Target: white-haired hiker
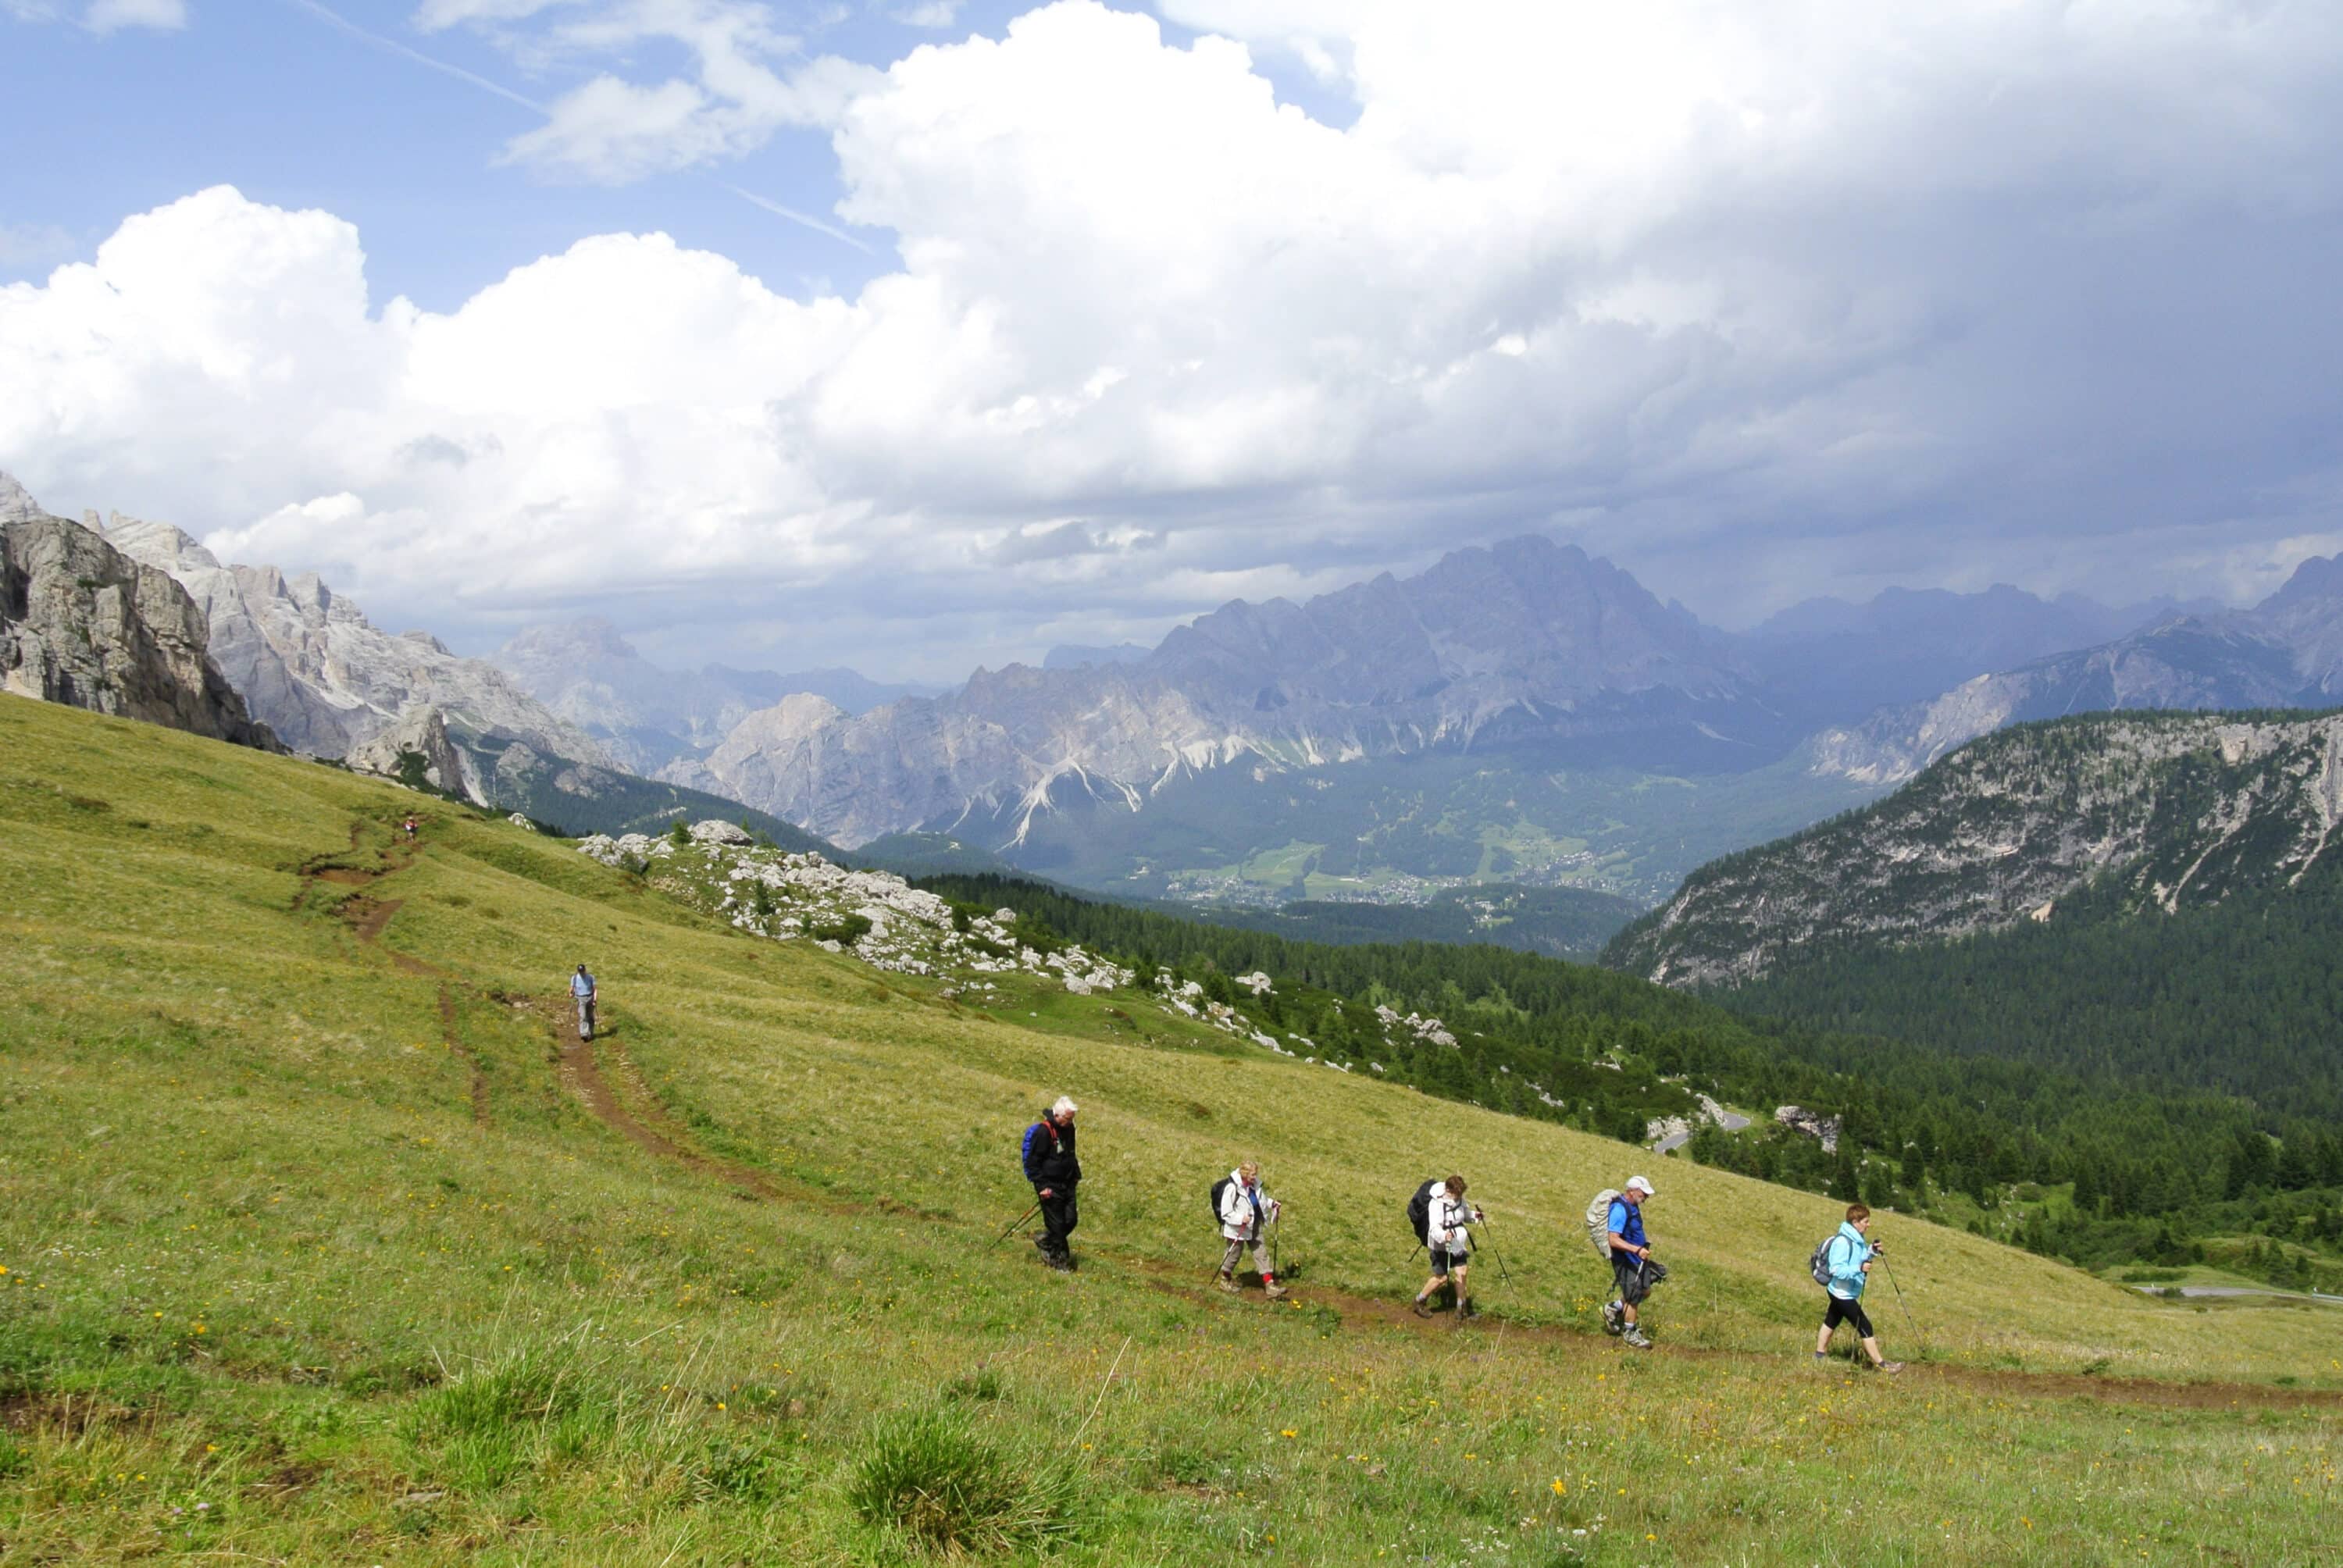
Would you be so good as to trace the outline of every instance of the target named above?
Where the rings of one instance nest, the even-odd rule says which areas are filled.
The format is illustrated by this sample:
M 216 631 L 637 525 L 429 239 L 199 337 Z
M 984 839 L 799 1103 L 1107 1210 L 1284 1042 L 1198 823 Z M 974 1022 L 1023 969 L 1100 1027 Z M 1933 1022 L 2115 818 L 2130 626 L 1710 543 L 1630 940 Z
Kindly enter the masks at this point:
M 1453 1284 L 1456 1320 L 1461 1322 L 1478 1315 L 1469 1297 L 1470 1235 L 1467 1224 L 1482 1221 L 1482 1211 L 1463 1201 L 1467 1185 L 1463 1177 L 1453 1174 L 1432 1186 L 1428 1194 L 1428 1221 L 1425 1239 L 1431 1261 L 1432 1273 L 1415 1297 L 1412 1309 L 1418 1317 L 1433 1315 L 1428 1302 L 1443 1284 Z
M 1817 1363 L 1826 1362 L 1833 1331 L 1842 1322 L 1851 1324 L 1872 1367 L 1890 1374 L 1904 1371 L 1904 1363 L 1886 1360 L 1861 1302 L 1869 1268 L 1885 1248 L 1867 1241 L 1872 1211 L 1860 1202 L 1848 1206 L 1844 1223 L 1825 1245 L 1830 1282 L 1826 1288 L 1826 1312 L 1818 1334 L 1815 1354 Z
M 1068 1240 L 1078 1223 L 1076 1193 L 1081 1172 L 1076 1151 L 1075 1120 L 1079 1108 L 1071 1098 L 1061 1095 L 1023 1135 L 1021 1152 L 1024 1172 L 1034 1188 L 1045 1227 L 1034 1239 L 1037 1247 L 1054 1270 L 1071 1271 L 1074 1266 Z
M 1648 1351 L 1654 1343 L 1637 1323 L 1639 1309 L 1652 1287 L 1665 1278 L 1664 1267 L 1651 1260 L 1651 1247 L 1642 1223 L 1641 1206 L 1656 1194 L 1647 1178 L 1633 1175 L 1610 1207 L 1607 1228 L 1617 1294 L 1603 1310 L 1605 1331 L 1618 1334 L 1629 1347 Z
M 1290 1292 L 1275 1280 L 1273 1260 L 1262 1235 L 1262 1227 L 1277 1219 L 1282 1206 L 1261 1188 L 1257 1161 L 1242 1161 L 1220 1191 L 1218 1215 L 1226 1246 L 1218 1274 L 1218 1288 L 1230 1294 L 1240 1292 L 1233 1274 L 1249 1246 L 1268 1298 L 1278 1301 Z

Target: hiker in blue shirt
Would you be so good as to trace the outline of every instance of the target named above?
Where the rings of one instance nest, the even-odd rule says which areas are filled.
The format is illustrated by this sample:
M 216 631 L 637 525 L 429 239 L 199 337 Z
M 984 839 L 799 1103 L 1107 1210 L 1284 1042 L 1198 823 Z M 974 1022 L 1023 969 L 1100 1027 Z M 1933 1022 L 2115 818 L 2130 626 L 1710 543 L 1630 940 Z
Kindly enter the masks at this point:
M 1641 1205 L 1656 1195 L 1647 1177 L 1633 1175 L 1610 1206 L 1607 1227 L 1616 1295 L 1602 1311 L 1606 1332 L 1619 1335 L 1628 1347 L 1644 1351 L 1654 1343 L 1638 1324 L 1638 1311 L 1652 1287 L 1666 1278 L 1664 1266 L 1650 1260 L 1651 1248 L 1640 1215 Z
M 1859 1202 L 1847 1207 L 1845 1222 L 1825 1245 L 1825 1256 L 1830 1279 L 1826 1290 L 1827 1309 L 1818 1334 L 1815 1354 L 1817 1364 L 1826 1361 L 1832 1334 L 1842 1321 L 1852 1324 L 1872 1367 L 1891 1373 L 1902 1372 L 1905 1362 L 1886 1361 L 1861 1302 L 1872 1261 L 1885 1250 L 1868 1241 L 1866 1234 L 1871 1222 L 1871 1211 Z
M 579 963 L 571 980 L 569 989 L 577 1009 L 578 1031 L 581 1041 L 590 1041 L 594 1034 L 598 992 L 595 980 L 584 963 Z

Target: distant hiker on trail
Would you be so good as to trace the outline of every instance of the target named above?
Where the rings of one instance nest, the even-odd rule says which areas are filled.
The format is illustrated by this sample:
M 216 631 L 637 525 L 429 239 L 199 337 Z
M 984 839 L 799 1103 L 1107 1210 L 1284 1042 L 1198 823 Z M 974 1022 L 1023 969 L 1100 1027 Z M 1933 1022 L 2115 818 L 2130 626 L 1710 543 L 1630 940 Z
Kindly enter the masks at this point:
M 1260 1188 L 1258 1162 L 1247 1160 L 1213 1188 L 1214 1205 L 1226 1247 L 1218 1275 L 1218 1289 L 1229 1293 L 1239 1293 L 1233 1272 L 1249 1246 L 1269 1300 L 1282 1299 L 1290 1292 L 1275 1280 L 1273 1257 L 1262 1237 L 1262 1226 L 1278 1219 L 1282 1205 Z
M 404 832 L 407 840 L 412 843 L 417 839 L 418 829 L 416 818 L 410 814 L 404 819 Z
M 1872 1367 L 1890 1374 L 1903 1371 L 1905 1362 L 1886 1361 L 1861 1302 L 1871 1263 L 1885 1249 L 1866 1240 L 1872 1213 L 1860 1202 L 1848 1206 L 1844 1222 L 1815 1253 L 1815 1272 L 1826 1275 L 1827 1309 L 1817 1337 L 1815 1357 L 1818 1364 L 1826 1361 L 1835 1327 L 1844 1322 L 1852 1324 Z
M 1617 1294 L 1603 1308 L 1604 1332 L 1618 1335 L 1629 1347 L 1648 1351 L 1654 1343 L 1638 1325 L 1638 1311 L 1652 1287 L 1665 1279 L 1665 1267 L 1651 1260 L 1651 1248 L 1642 1222 L 1641 1205 L 1656 1194 L 1646 1177 L 1632 1176 L 1610 1203 L 1605 1229 Z
M 1021 1152 L 1025 1175 L 1035 1190 L 1045 1229 L 1033 1236 L 1037 1248 L 1053 1269 L 1068 1272 L 1075 1267 L 1068 1239 L 1078 1224 L 1077 1191 L 1081 1172 L 1076 1151 L 1075 1120 L 1079 1108 L 1071 1098 L 1062 1096 L 1024 1134 Z
M 1428 1302 L 1445 1284 L 1453 1285 L 1456 1321 L 1462 1322 L 1478 1315 L 1469 1297 L 1470 1235 L 1468 1224 L 1483 1221 L 1482 1211 L 1463 1201 L 1467 1184 L 1463 1177 L 1453 1174 L 1442 1181 L 1433 1181 L 1422 1195 L 1426 1201 L 1423 1240 L 1430 1255 L 1432 1273 L 1414 1299 L 1412 1309 L 1418 1317 L 1430 1317 L 1434 1313 Z
M 577 1008 L 578 1031 L 582 1041 L 590 1041 L 594 1035 L 598 993 L 595 979 L 584 963 L 579 963 L 571 980 L 569 989 Z

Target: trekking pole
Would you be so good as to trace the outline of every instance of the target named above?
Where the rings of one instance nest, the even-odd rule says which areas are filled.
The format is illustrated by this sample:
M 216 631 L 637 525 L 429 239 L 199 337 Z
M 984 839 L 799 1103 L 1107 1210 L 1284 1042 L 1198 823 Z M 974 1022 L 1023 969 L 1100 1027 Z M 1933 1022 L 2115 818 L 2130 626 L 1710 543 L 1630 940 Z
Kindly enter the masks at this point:
M 1490 1251 L 1498 1269 L 1502 1282 L 1511 1285 L 1510 1275 L 1503 1262 L 1501 1251 L 1496 1248 L 1492 1233 Z M 1484 1214 L 1479 1220 L 1485 1231 L 1490 1227 Z
M 1280 1256 L 1280 1241 L 1282 1234 L 1282 1212 L 1272 1223 L 1272 1274 L 1282 1272 Z
M 997 1236 L 992 1245 L 996 1245 L 1038 1211 L 1041 1205 L 1041 1201 L 1037 1199 L 1033 1205 L 1014 1220 Z
M 1876 1254 L 1879 1260 L 1887 1269 L 1887 1273 L 1899 1302 L 1899 1306 L 1904 1312 L 1910 1328 L 1916 1340 L 1925 1340 L 1925 1336 L 1921 1335 L 1910 1312 L 1906 1302 L 1892 1268 L 1882 1252 Z

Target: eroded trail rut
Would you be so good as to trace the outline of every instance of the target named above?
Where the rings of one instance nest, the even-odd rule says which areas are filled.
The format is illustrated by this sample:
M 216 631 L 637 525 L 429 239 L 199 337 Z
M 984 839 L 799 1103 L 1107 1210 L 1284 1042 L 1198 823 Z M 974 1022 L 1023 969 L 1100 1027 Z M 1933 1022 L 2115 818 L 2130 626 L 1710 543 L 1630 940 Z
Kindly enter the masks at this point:
M 528 1001 L 554 1039 L 556 1070 L 564 1087 L 598 1121 L 647 1154 L 726 1184 L 745 1199 L 783 1202 L 844 1215 L 901 1217 L 900 1206 L 847 1201 L 701 1149 L 669 1114 L 609 1030 L 593 1042 L 581 1039 L 567 996 Z M 1913 1364 L 1901 1380 L 1916 1388 L 1948 1384 L 2008 1399 L 2079 1398 L 2127 1405 L 2198 1409 L 2343 1409 L 2343 1392 L 2218 1382 L 2180 1382 L 1995 1370 L 1932 1362 Z M 1511 1323 L 1495 1309 L 1469 1327 L 1455 1325 L 1451 1316 L 1415 1318 L 1406 1302 L 1364 1297 L 1302 1282 L 1295 1285 L 1296 1304 L 1332 1309 L 1343 1332 L 1403 1332 L 1445 1341 L 1460 1335 L 1490 1342 L 1524 1341 L 1548 1346 L 1589 1362 L 1613 1360 L 1628 1352 L 1595 1335 L 1555 1325 Z M 437 967 L 378 944 L 401 902 L 358 892 L 344 900 L 338 911 L 362 943 L 377 947 L 401 972 L 437 979 L 445 1042 L 470 1066 L 472 1111 L 477 1124 L 488 1123 L 488 1090 L 480 1064 L 458 1037 L 455 989 L 463 984 Z M 1151 1288 L 1204 1308 L 1234 1312 L 1278 1310 L 1255 1298 L 1232 1302 L 1210 1288 L 1210 1260 L 1189 1266 L 1113 1246 L 1088 1245 L 1083 1253 L 1118 1265 Z M 316 882 L 363 889 L 407 867 L 419 851 L 395 844 L 373 867 L 350 867 L 339 854 L 301 868 L 300 908 Z M 1747 1352 L 1665 1344 L 1655 1355 L 1746 1362 Z M 353 824 L 353 853 L 365 824 Z
M 455 980 L 438 967 L 378 944 L 404 900 L 377 899 L 368 892 L 357 890 L 343 900 L 335 911 L 361 943 L 377 947 L 400 973 L 435 980 L 442 1045 L 467 1064 L 471 1116 L 476 1125 L 487 1127 L 491 1120 L 487 1076 L 477 1055 L 462 1039 L 459 1027 Z M 360 821 L 351 824 L 349 850 L 311 859 L 298 868 L 300 885 L 291 907 L 297 911 L 306 908 L 317 884 L 362 890 L 411 865 L 420 851 L 419 845 L 394 842 L 388 849 L 375 851 L 373 866 L 347 863 L 360 854 L 367 823 Z

